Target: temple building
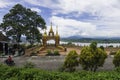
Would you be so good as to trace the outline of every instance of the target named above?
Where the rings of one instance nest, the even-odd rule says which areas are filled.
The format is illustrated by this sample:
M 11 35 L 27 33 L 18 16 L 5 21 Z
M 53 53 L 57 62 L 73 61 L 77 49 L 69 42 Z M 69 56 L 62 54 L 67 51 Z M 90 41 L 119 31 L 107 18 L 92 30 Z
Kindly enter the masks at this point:
M 4 55 L 8 54 L 8 51 L 9 47 L 8 46 L 9 42 L 10 38 L 9 40 L 4 34 L 3 36 L 2 32 L 0 32 L 0 53 L 4 53 Z
M 58 33 L 58 27 L 56 30 L 56 34 L 53 32 L 52 23 L 51 24 L 50 29 L 47 35 L 46 29 L 42 37 L 43 44 L 44 48 L 47 47 L 47 41 L 50 40 L 54 40 L 55 41 L 55 45 L 56 47 L 59 46 L 60 37 Z

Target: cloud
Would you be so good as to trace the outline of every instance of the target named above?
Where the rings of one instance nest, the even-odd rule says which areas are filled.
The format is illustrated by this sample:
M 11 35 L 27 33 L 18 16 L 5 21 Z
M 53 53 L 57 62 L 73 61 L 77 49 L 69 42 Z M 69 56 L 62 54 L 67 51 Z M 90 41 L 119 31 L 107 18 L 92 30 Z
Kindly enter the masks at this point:
M 41 13 L 47 21 L 45 21 L 49 23 L 51 20 L 53 23 L 53 28 L 56 29 L 57 24 L 59 28 L 59 32 L 61 36 L 65 37 L 73 35 L 88 36 L 93 37 L 98 36 L 103 37 L 101 36 L 108 37 L 113 37 L 120 36 L 120 31 L 119 33 L 120 27 L 120 0 L 23 0 L 18 3 L 20 3 L 28 7 L 35 11 L 36 11 L 40 14 Z M 1 9 L 0 12 L 3 12 L 1 13 L 0 14 L 0 19 L 2 14 L 3 16 L 3 13 L 6 13 L 5 8 L 7 8 L 9 6 L 13 5 L 19 2 L 15 2 L 11 0 L 0 0 L 0 8 L 4 8 L 4 10 Z M 50 10 L 52 11 L 48 11 L 48 9 Z M 48 26 L 48 27 L 49 28 L 51 26 Z M 48 25 L 50 24 L 46 24 Z
M 58 24 L 58 27 L 60 35 L 64 37 L 76 35 L 85 36 L 90 36 L 91 33 L 92 35 L 92 32 L 96 30 L 96 26 L 92 24 L 87 22 L 83 22 L 71 19 L 66 19 L 61 17 L 53 16 L 49 19 L 54 23 L 52 24 L 57 26 Z M 56 28 L 54 27 L 53 27 L 54 29 Z
M 10 3 L 6 0 L 0 0 L 0 8 L 5 8 L 9 6 L 10 5 L 12 4 Z
M 65 37 L 77 35 L 85 37 L 113 37 L 113 36 L 115 37 L 120 36 L 120 32 L 119 31 L 120 27 L 116 26 L 117 27 L 113 27 L 113 25 L 105 26 L 104 25 L 99 27 L 97 26 L 99 25 L 97 25 L 92 22 L 85 22 L 79 21 L 72 19 L 65 18 L 61 17 L 53 16 L 50 18 L 50 21 L 52 21 L 54 26 L 53 27 L 54 30 L 56 30 L 56 26 L 58 25 L 59 33 L 62 37 Z M 48 30 L 50 27 L 51 26 L 48 26 Z M 119 23 L 118 25 L 120 25 Z M 99 28 L 101 27 L 101 29 Z
M 35 1 L 31 0 L 25 0 L 26 2 L 36 5 L 46 7 L 52 9 L 53 9 L 53 13 L 60 14 L 67 14 L 75 12 L 80 15 L 81 14 L 84 12 L 90 13 L 91 15 L 95 15 L 105 17 L 105 16 L 112 17 L 119 16 L 120 10 L 120 1 L 118 0 L 33 0 Z M 110 14 L 111 13 L 113 14 Z M 108 15 L 109 14 L 111 15 Z
M 58 1 L 56 0 L 23 0 L 26 2 L 30 3 L 30 4 L 39 6 L 46 7 L 52 9 L 58 9 L 58 3 L 57 5 Z
M 41 10 L 38 8 L 34 7 L 30 9 L 33 11 L 37 11 L 35 12 L 41 13 Z

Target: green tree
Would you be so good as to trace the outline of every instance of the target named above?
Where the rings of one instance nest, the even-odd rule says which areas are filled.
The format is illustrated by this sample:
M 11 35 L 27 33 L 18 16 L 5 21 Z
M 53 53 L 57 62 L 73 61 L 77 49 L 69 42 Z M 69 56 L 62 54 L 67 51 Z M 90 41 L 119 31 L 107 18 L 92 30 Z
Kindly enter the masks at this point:
M 120 50 L 118 50 L 116 54 L 114 56 L 113 63 L 115 66 L 116 67 L 120 67 Z
M 69 52 L 65 59 L 63 67 L 64 67 L 65 71 L 67 71 L 71 72 L 75 71 L 75 67 L 78 66 L 79 62 L 78 59 L 78 55 L 76 51 L 74 50 L 73 50 Z
M 0 26 L 4 31 L 8 37 L 11 37 L 14 41 L 19 42 L 20 42 L 21 36 L 24 35 L 26 36 L 28 41 L 32 42 L 33 41 L 41 41 L 38 39 L 41 39 L 41 35 L 38 29 L 38 27 L 42 29 L 46 28 L 45 27 L 45 23 L 46 24 L 44 20 L 41 16 L 37 14 L 37 12 L 31 10 L 31 9 L 23 7 L 22 5 L 18 4 L 17 4 L 8 12 L 10 13 L 8 13 L 3 17 L 3 21 Z
M 105 50 L 103 46 L 100 46 L 100 49 Z
M 97 42 L 93 42 L 90 44 L 90 48 L 93 50 L 96 50 L 97 48 Z
M 103 66 L 105 60 L 107 56 L 106 52 L 103 50 L 99 48 L 97 48 L 97 43 L 94 42 L 90 44 L 91 45 L 83 48 L 82 48 L 81 52 L 79 58 L 80 56 L 79 61 L 82 66 L 84 70 L 95 71 L 96 71 L 98 67 Z

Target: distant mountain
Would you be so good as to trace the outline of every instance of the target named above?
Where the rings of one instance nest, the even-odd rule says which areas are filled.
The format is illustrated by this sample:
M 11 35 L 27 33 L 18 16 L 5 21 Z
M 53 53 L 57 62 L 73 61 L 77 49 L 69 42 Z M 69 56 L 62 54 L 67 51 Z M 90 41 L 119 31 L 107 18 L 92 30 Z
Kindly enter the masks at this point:
M 61 38 L 62 42 L 63 41 L 77 42 L 86 42 L 86 43 L 90 42 L 95 41 L 99 43 L 120 43 L 120 37 L 88 37 L 74 36 L 69 36 L 71 37 Z
M 62 39 L 114 39 L 112 40 L 116 39 L 120 39 L 120 37 L 86 37 L 80 36 L 74 35 L 76 36 L 70 36 Z
M 72 39 L 80 39 L 85 37 L 77 36 L 69 36 L 71 37 L 67 37 L 65 38 Z

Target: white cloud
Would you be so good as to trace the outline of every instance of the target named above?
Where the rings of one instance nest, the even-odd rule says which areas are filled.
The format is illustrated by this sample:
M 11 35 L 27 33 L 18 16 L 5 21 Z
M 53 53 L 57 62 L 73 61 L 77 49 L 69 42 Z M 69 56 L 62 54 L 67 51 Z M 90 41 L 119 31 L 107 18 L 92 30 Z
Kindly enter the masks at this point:
M 113 17 L 120 16 L 119 14 L 120 12 L 120 1 L 118 0 L 33 0 L 35 1 L 31 0 L 25 0 L 26 2 L 36 5 L 46 7 L 54 10 L 53 13 L 60 14 L 58 13 L 66 14 L 74 12 L 78 12 L 76 13 L 79 14 L 79 15 L 84 12 L 87 12 L 93 14 L 91 15 L 95 15 L 105 17 Z
M 53 10 L 52 14 L 54 15 L 59 14 L 67 14 L 75 12 L 77 14 L 73 14 L 72 16 L 77 17 L 81 16 L 82 13 L 86 13 L 84 12 L 91 14 L 89 15 L 98 16 L 96 17 L 100 20 L 111 20 L 109 19 L 116 21 L 120 20 L 120 0 L 33 0 L 35 1 L 31 0 L 25 0 L 26 2 L 36 5 L 45 7 L 49 8 Z M 55 2 L 56 1 L 58 2 Z
M 52 17 L 50 20 L 53 22 L 54 25 L 58 25 L 59 32 L 62 37 L 72 36 L 74 35 L 87 36 L 91 36 L 89 35 L 93 33 L 92 32 L 96 30 L 96 26 L 92 24 L 87 22 L 83 22 L 71 19 L 66 19 L 61 17 L 53 16 Z M 55 30 L 55 27 L 54 28 Z
M 67 36 L 75 35 L 88 36 L 100 36 L 113 37 L 111 36 L 117 37 L 115 36 L 120 36 L 120 31 L 119 33 L 120 27 L 120 0 L 22 0 L 23 3 L 26 2 L 30 3 L 33 7 L 31 9 L 40 13 L 42 11 L 38 8 L 34 7 L 34 5 L 36 6 L 40 6 L 51 9 L 52 11 L 52 17 L 50 19 L 53 23 L 54 25 L 58 25 L 59 29 L 59 31 L 60 35 L 64 37 Z M 92 16 L 96 16 L 96 18 L 94 19 L 92 19 L 85 17 L 85 22 L 81 21 L 81 19 L 79 20 L 74 18 L 73 20 L 70 16 L 79 18 L 83 13 L 87 13 L 91 15 Z M 0 0 L 0 8 L 4 8 L 11 4 L 10 1 L 6 0 Z M 56 15 L 62 15 L 60 14 L 65 15 L 63 14 L 67 15 L 63 17 L 59 17 Z M 49 13 L 47 13 L 43 15 L 47 15 Z M 54 28 L 55 30 L 55 26 L 53 26 Z M 70 14 L 73 13 L 75 14 Z M 49 14 L 51 14 L 50 12 Z
M 120 30 L 119 32 L 120 28 L 120 27 L 116 26 L 117 27 L 113 27 L 113 25 L 109 26 L 111 25 L 104 27 L 104 25 L 102 29 L 99 29 L 99 27 L 97 27 L 97 25 L 91 22 L 83 22 L 72 19 L 66 19 L 61 17 L 53 16 L 50 18 L 50 21 L 52 21 L 54 25 L 53 27 L 54 31 L 56 29 L 55 25 L 58 25 L 59 33 L 62 37 L 65 37 L 77 35 L 87 37 L 113 37 L 113 36 L 115 37 L 120 36 Z M 48 29 L 50 28 L 49 26 Z M 119 23 L 118 25 L 120 25 Z
M 41 10 L 38 8 L 34 7 L 30 9 L 33 11 L 37 11 L 35 12 L 41 13 Z
M 10 3 L 6 0 L 0 0 L 0 8 L 5 8 L 9 6 L 10 5 L 12 4 Z
M 58 9 L 58 4 L 56 4 L 56 1 L 58 0 L 24 0 L 24 1 L 29 3 L 32 4 L 39 6 L 45 7 L 53 9 Z

